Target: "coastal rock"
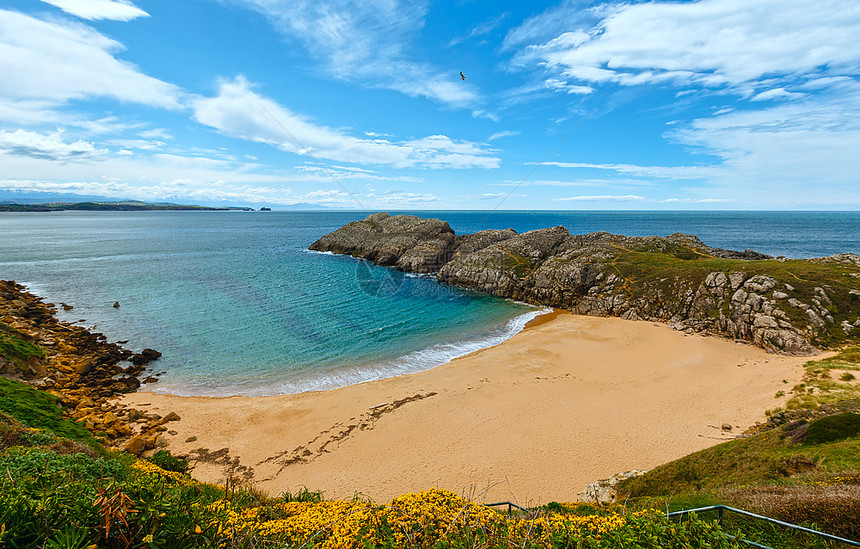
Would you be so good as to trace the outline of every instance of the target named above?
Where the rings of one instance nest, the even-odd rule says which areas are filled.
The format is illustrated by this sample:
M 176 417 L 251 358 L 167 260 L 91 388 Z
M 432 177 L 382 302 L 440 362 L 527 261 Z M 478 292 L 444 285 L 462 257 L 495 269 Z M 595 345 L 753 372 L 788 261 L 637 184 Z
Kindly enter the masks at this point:
M 860 331 L 845 330 L 845 322 L 852 324 L 860 311 L 860 256 L 850 253 L 808 260 L 775 260 L 770 256 L 749 250 L 741 252 L 710 247 L 693 235 L 675 233 L 664 237 L 631 237 L 601 232 L 573 236 L 562 226 L 518 234 L 511 229 L 489 230 L 457 237 L 444 221 L 378 213 L 335 230 L 312 244 L 310 249 L 351 255 L 408 272 L 435 274 L 438 281 L 509 299 L 569 310 L 579 314 L 665 322 L 679 331 L 712 334 L 752 343 L 770 351 L 791 354 L 813 354 L 819 346 L 832 346 L 860 335 Z M 818 285 L 800 284 L 785 263 L 804 261 L 802 268 Z M 726 270 L 707 268 L 718 257 Z M 834 295 L 849 297 L 834 306 Z M 838 264 L 842 274 L 830 267 Z M 757 260 L 749 269 L 747 260 Z M 772 270 L 765 262 L 774 261 Z
M 142 366 L 154 361 L 161 357 L 163 355 L 161 353 L 155 350 L 147 348 L 148 349 L 144 349 L 138 354 L 133 355 L 129 360 L 136 366 Z
M 453 253 L 455 238 L 454 232 L 446 222 L 434 219 L 423 219 L 416 216 L 390 216 L 386 213 L 376 213 L 361 221 L 355 221 L 321 238 L 310 246 L 310 250 L 329 251 L 339 254 L 347 254 L 369 260 L 381 266 L 396 266 L 401 269 L 419 273 L 437 272 L 445 262 Z
M 615 502 L 617 495 L 616 487 L 623 481 L 641 476 L 648 472 L 645 470 L 632 470 L 626 472 L 614 474 L 608 479 L 604 479 L 587 485 L 585 490 L 577 494 L 578 501 L 588 503 L 611 503 Z
M 178 421 L 181 419 L 179 415 L 175 412 L 170 412 L 163 418 L 163 422 Z
M 56 308 L 26 291 L 24 287 L 12 281 L 0 281 L 0 330 L 6 336 L 20 341 L 14 348 L 27 350 L 28 356 L 0 353 L 0 374 L 11 374 L 36 388 L 57 396 L 66 417 L 80 419 L 93 434 L 104 435 L 117 447 L 124 447 L 122 441 L 134 433 L 128 426 L 124 406 L 112 400 L 117 394 L 135 391 L 141 383 L 129 371 L 138 367 L 123 368 L 120 364 L 132 357 L 134 353 L 108 341 L 103 334 L 92 332 L 84 328 L 59 321 L 55 316 Z
M 136 436 L 129 440 L 126 444 L 123 449 L 128 453 L 135 456 L 139 456 L 145 451 L 146 447 L 146 439 L 142 436 Z

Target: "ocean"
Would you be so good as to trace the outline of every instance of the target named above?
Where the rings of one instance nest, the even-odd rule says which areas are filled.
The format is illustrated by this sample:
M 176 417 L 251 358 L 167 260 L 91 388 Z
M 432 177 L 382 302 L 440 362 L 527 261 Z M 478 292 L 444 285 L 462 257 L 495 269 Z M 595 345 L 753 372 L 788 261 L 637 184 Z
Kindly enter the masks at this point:
M 542 309 L 437 284 L 433 278 L 407 275 L 348 257 L 307 251 L 315 239 L 370 212 L 236 212 L 69 212 L 0 214 L 0 278 L 18 281 L 49 302 L 73 305 L 73 310 L 57 312 L 61 318 L 103 333 L 112 341 L 129 341 L 124 346 L 136 351 L 147 347 L 162 351 L 163 357 L 153 365 L 161 380 L 147 389 L 183 395 L 271 395 L 328 389 L 428 369 L 475 350 L 499 343 L 516 333 Z M 637 236 L 694 233 L 711 246 L 742 250 L 749 248 L 776 256 L 815 257 L 842 252 L 860 253 L 860 212 L 680 212 L 582 211 L 510 212 L 415 212 L 418 216 L 445 219 L 458 234 L 493 228 L 513 228 L 519 232 L 562 225 L 574 234 L 601 231 Z

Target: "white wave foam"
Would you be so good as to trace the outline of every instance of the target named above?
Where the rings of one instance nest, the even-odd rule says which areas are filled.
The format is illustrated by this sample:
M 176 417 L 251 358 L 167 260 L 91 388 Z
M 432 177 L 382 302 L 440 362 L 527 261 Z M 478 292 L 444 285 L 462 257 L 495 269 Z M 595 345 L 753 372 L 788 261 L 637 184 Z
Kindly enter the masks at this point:
M 324 373 L 305 375 L 302 379 L 257 381 L 238 384 L 232 382 L 229 387 L 213 388 L 210 379 L 205 392 L 206 396 L 267 396 L 329 390 L 428 370 L 479 350 L 497 345 L 509 339 L 524 329 L 527 323 L 536 317 L 552 310 L 547 307 L 526 312 L 511 319 L 506 323 L 474 338 L 448 343 L 438 343 L 424 349 L 411 352 L 398 358 L 376 363 L 347 367 Z M 181 396 L 203 396 L 199 391 L 195 391 L 194 384 L 185 379 L 181 385 L 171 385 L 168 374 L 159 384 L 146 388 L 155 392 L 175 394 Z
M 328 255 L 336 255 L 334 252 L 330 251 L 323 251 L 313 250 L 305 248 L 301 248 L 301 251 L 307 253 L 315 254 Z

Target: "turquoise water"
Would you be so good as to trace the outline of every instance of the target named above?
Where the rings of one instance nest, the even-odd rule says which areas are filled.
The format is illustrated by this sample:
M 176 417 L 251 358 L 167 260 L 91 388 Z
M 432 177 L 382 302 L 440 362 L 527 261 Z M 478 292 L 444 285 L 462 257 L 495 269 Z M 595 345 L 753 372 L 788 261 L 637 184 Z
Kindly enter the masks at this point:
M 106 334 L 110 340 L 127 340 L 134 351 L 148 346 L 164 353 L 154 366 L 165 373 L 154 390 L 186 395 L 276 394 L 325 389 L 426 369 L 509 337 L 535 314 L 535 308 L 439 285 L 432 279 L 412 277 L 350 258 L 306 251 L 308 245 L 318 237 L 363 214 L 314 214 L 222 212 L 97 212 L 65 212 L 46 214 L 0 216 L 0 276 L 26 284 L 33 292 L 53 302 L 74 305 L 74 309 L 60 316 Z
M 0 214 L 0 278 L 16 280 L 50 301 L 76 307 L 60 316 L 106 334 L 111 341 L 126 340 L 133 351 L 149 346 L 164 353 L 155 370 L 166 372 L 152 390 L 186 395 L 277 394 L 326 389 L 430 368 L 463 354 L 503 341 L 518 331 L 538 309 L 437 284 L 433 279 L 409 276 L 350 258 L 306 251 L 310 242 L 350 221 L 367 217 L 364 212 L 56 212 L 45 214 Z M 664 235 L 678 231 L 697 234 L 709 245 L 738 249 L 750 248 L 775 255 L 811 257 L 846 251 L 860 252 L 860 213 L 827 212 L 424 212 L 419 215 L 446 219 L 459 234 L 489 228 L 513 228 L 520 231 L 565 224 L 574 234 L 599 230 L 632 235 Z

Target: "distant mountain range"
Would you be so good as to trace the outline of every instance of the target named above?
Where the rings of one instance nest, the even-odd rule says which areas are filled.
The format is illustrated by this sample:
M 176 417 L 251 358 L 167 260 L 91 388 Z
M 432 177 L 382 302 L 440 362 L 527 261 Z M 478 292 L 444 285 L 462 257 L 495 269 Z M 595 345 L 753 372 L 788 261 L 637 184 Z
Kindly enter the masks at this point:
M 265 207 L 275 210 L 321 210 L 330 208 L 317 204 L 301 203 L 286 205 L 267 203 L 251 203 L 238 201 L 208 200 L 195 201 L 197 204 L 190 204 L 178 197 L 170 197 L 171 202 L 145 202 L 137 200 L 112 198 L 104 196 L 22 190 L 0 189 L 0 211 L 46 211 L 66 209 L 105 210 L 130 210 L 227 209 L 251 210 Z M 37 207 L 40 205 L 51 205 L 44 207 Z M 16 208 L 10 205 L 21 206 Z

